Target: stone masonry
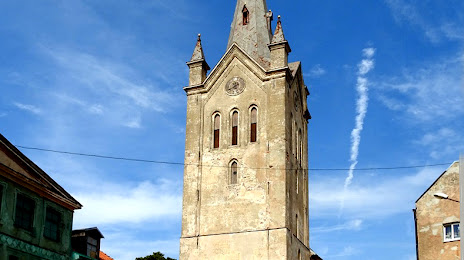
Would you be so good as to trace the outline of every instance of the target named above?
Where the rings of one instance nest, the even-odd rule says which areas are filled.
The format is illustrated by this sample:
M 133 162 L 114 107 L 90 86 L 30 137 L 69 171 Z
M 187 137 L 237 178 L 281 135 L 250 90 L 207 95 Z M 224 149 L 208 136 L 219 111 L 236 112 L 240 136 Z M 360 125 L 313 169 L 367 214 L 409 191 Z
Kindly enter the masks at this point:
M 459 163 L 455 162 L 438 178 L 416 202 L 415 216 L 417 244 L 417 252 L 418 260 L 460 260 L 460 243 L 459 239 L 445 239 L 445 226 L 455 224 L 459 224 L 460 218 L 460 206 L 459 202 L 460 198 L 459 187 Z M 449 195 L 447 199 L 434 196 L 438 193 Z
M 284 36 L 280 16 L 275 29 L 275 34 L 271 33 L 272 12 L 268 11 L 265 0 L 238 0 L 226 53 L 211 72 L 207 74 L 209 67 L 205 60 L 201 40 L 199 35 L 192 59 L 187 63 L 190 69 L 189 84 L 185 89 L 187 96 L 187 109 L 182 228 L 180 244 L 180 259 L 225 259 L 229 260 L 240 259 L 309 259 L 308 170 L 307 124 L 310 117 L 307 107 L 308 88 L 304 85 L 300 62 L 288 63 L 288 54 L 291 50 Z

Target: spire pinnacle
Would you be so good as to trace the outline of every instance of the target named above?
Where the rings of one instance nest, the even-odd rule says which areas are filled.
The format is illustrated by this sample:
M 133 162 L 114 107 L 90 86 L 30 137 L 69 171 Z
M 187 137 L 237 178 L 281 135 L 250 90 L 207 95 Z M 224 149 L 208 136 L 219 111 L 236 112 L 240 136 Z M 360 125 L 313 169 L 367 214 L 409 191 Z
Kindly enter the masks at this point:
M 260 64 L 265 67 L 269 67 L 270 53 L 267 46 L 271 41 L 272 33 L 271 29 L 272 11 L 267 11 L 267 5 L 265 0 L 237 0 L 237 3 L 229 37 L 228 46 L 229 48 L 234 42 L 243 50 Z
M 205 58 L 201 42 L 201 34 L 198 34 L 198 37 L 196 45 L 192 56 L 190 62 L 202 61 L 206 59 Z
M 271 43 L 272 44 L 283 42 L 285 42 L 286 41 L 283 30 L 281 22 L 281 17 L 279 14 L 277 24 L 274 35 L 273 35 Z

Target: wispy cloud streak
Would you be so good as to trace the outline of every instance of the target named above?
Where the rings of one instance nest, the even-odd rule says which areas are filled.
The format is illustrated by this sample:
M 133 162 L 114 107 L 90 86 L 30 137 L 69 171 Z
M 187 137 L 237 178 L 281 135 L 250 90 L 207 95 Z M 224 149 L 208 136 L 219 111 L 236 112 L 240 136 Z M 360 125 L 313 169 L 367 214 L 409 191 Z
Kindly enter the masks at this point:
M 350 161 L 351 163 L 347 178 L 345 180 L 344 189 L 345 193 L 352 182 L 354 176 L 353 172 L 358 162 L 359 147 L 361 138 L 361 133 L 363 129 L 364 124 L 364 120 L 367 112 L 369 99 L 368 94 L 368 80 L 366 76 L 374 67 L 374 59 L 373 59 L 375 52 L 375 48 L 364 48 L 363 51 L 363 57 L 362 61 L 358 65 L 358 74 L 356 90 L 357 90 L 358 99 L 356 105 L 356 111 L 357 113 L 355 121 L 355 127 L 352 131 L 351 136 L 351 142 Z M 344 206 L 344 197 L 342 197 L 340 208 L 340 215 L 342 211 Z
M 27 111 L 33 114 L 38 115 L 42 113 L 41 109 L 38 108 L 32 105 L 24 104 L 16 102 L 13 104 L 18 108 L 22 110 Z

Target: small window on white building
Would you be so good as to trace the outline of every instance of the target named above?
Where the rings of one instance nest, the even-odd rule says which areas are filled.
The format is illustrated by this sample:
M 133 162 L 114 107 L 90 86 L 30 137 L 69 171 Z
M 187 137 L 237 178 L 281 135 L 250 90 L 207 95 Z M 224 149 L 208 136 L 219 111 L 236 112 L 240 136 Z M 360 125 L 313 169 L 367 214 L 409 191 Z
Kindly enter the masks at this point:
M 459 223 L 454 223 L 452 224 L 445 224 L 444 227 L 444 242 L 446 242 L 458 240 L 460 239 L 460 230 Z

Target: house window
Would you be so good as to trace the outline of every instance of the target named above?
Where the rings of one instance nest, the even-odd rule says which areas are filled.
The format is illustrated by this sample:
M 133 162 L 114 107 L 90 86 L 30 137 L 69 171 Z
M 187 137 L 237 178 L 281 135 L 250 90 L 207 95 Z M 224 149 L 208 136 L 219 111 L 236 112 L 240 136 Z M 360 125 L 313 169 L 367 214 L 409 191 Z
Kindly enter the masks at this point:
M 45 237 L 52 240 L 57 241 L 59 240 L 59 227 L 61 220 L 61 214 L 57 211 L 49 207 L 47 207 L 46 213 L 46 217 L 44 231 L 44 237 Z
M 257 140 L 257 108 L 255 107 L 254 106 L 251 110 L 250 116 L 250 120 L 251 124 L 250 127 L 251 131 L 250 136 L 250 142 L 256 142 Z
M 219 148 L 220 132 L 220 115 L 218 114 L 217 113 L 214 117 L 214 142 L 213 147 L 215 148 Z
M 243 21 L 242 23 L 243 25 L 247 25 L 249 22 L 249 12 L 245 4 L 242 10 L 243 17 Z
M 459 240 L 460 238 L 460 230 L 459 223 L 455 223 L 451 224 L 445 224 L 444 227 L 444 242 Z
M 237 111 L 234 111 L 232 115 L 232 145 L 237 145 L 238 143 L 238 127 L 239 115 Z
M 230 166 L 230 184 L 237 184 L 238 182 L 238 165 L 237 161 L 232 161 L 231 165 Z
M 297 259 L 300 260 L 301 260 L 301 252 L 299 248 L 298 252 L 298 256 Z
M 97 252 L 98 241 L 95 239 L 91 237 L 87 237 L 87 256 L 90 256 L 92 258 L 97 258 L 98 256 Z
M 33 226 L 34 213 L 35 207 L 35 203 L 32 199 L 18 193 L 17 197 L 16 206 L 15 221 L 14 225 L 17 227 L 27 230 L 31 231 Z

